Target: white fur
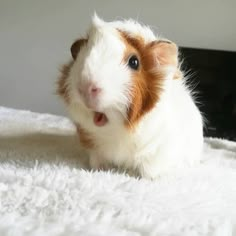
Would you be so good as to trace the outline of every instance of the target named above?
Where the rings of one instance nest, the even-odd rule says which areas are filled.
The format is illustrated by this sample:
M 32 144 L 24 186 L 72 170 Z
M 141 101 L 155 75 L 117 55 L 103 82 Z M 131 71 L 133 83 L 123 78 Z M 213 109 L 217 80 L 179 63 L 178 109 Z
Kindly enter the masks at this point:
M 91 134 L 97 146 L 96 150 L 90 150 L 91 164 L 93 168 L 100 168 L 102 165 L 113 164 L 117 166 L 137 171 L 141 176 L 149 178 L 155 178 L 161 174 L 180 167 L 185 167 L 200 161 L 203 142 L 202 123 L 202 119 L 199 111 L 194 103 L 189 90 L 182 79 L 177 80 L 173 79 L 173 70 L 167 67 L 164 89 L 160 100 L 152 110 L 142 118 L 134 130 L 130 130 L 125 127 L 124 122 L 126 118 L 126 110 L 130 103 L 130 98 L 131 72 L 122 62 L 125 46 L 120 37 L 117 29 L 121 29 L 127 32 L 133 36 L 142 35 L 147 43 L 157 39 L 149 28 L 131 20 L 127 21 L 119 21 L 107 23 L 95 16 L 89 34 L 89 40 L 87 46 L 82 47 L 73 66 L 68 80 L 71 102 L 68 107 L 70 113 L 74 121 L 80 125 Z M 96 110 L 105 113 L 110 122 L 103 127 L 96 127 L 93 122 L 93 111 L 89 109 L 84 105 L 84 101 L 78 93 L 78 87 L 89 81 L 91 81 L 100 87 L 104 91 L 97 101 Z M 192 153 L 191 157 L 188 153 Z

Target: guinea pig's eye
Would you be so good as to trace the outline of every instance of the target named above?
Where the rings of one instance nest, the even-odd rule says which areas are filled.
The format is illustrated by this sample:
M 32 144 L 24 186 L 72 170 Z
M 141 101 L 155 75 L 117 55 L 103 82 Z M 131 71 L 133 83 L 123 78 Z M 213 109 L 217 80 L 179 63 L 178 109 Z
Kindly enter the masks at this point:
M 138 56 L 133 55 L 129 58 L 128 62 L 128 66 L 132 69 L 134 70 L 138 70 L 139 66 L 139 61 L 137 57 Z

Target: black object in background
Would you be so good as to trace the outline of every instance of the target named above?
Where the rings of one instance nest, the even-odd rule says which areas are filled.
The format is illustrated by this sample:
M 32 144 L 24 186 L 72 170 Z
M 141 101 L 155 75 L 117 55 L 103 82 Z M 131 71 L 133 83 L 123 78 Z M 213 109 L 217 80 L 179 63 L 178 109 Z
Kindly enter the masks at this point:
M 196 86 L 195 90 L 199 91 L 198 99 L 201 104 L 197 104 L 207 120 L 204 132 L 205 136 L 224 138 L 236 141 L 236 52 L 221 51 L 189 48 L 182 47 L 180 50 L 180 56 L 183 60 L 182 68 L 186 71 L 193 74 L 191 79 Z

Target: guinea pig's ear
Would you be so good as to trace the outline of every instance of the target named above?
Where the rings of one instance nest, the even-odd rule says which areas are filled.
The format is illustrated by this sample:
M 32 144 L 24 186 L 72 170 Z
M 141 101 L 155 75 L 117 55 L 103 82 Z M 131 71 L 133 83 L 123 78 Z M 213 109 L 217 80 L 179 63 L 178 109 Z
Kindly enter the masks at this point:
M 74 60 L 75 60 L 79 52 L 81 47 L 86 43 L 87 43 L 87 39 L 79 39 L 75 41 L 72 45 L 70 49 L 71 50 L 71 54 Z
M 156 63 L 159 65 L 166 65 L 177 67 L 178 65 L 178 48 L 175 43 L 172 42 L 167 40 L 157 40 L 159 41 L 154 41 L 150 43 L 151 49 L 153 54 L 155 58 Z

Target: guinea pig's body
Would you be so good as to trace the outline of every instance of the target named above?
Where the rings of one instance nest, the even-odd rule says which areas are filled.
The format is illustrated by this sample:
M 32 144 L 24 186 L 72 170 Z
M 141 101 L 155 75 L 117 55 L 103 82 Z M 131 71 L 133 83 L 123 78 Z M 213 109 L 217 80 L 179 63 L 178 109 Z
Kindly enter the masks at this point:
M 136 172 L 142 177 L 155 178 L 164 173 L 199 162 L 203 144 L 202 117 L 194 102 L 189 89 L 186 85 L 179 67 L 178 58 L 178 50 L 175 44 L 167 40 L 157 38 L 149 28 L 132 21 L 118 21 L 107 23 L 95 16 L 87 37 L 76 41 L 71 48 L 72 55 L 74 60 L 64 67 L 58 85 L 58 92 L 64 99 L 70 114 L 77 127 L 81 143 L 88 151 L 90 155 L 90 163 L 92 168 L 99 169 L 115 166 L 120 167 Z

